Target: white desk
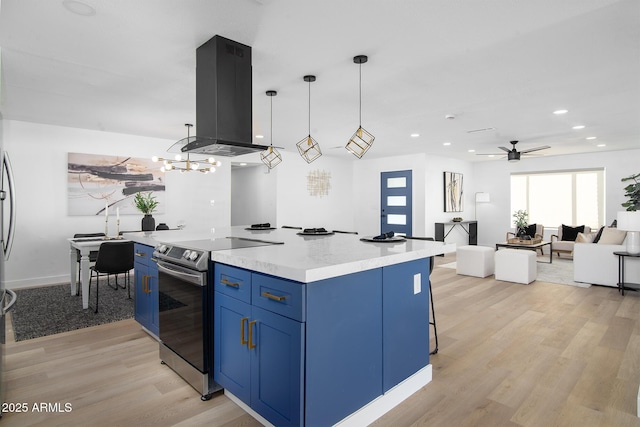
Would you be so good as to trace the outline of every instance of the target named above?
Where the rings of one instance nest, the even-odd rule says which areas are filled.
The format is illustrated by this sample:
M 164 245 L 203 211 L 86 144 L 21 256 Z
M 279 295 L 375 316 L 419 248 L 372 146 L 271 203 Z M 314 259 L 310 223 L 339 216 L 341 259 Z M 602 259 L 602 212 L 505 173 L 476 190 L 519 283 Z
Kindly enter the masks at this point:
M 89 255 L 91 251 L 98 251 L 103 242 L 112 241 L 129 241 L 125 239 L 108 239 L 97 237 L 92 237 L 88 238 L 71 238 L 67 239 L 70 244 L 70 273 L 71 295 L 76 295 L 77 291 L 77 279 L 76 275 L 77 259 L 77 249 L 81 255 L 80 265 L 81 275 L 80 280 L 80 284 L 82 288 L 82 301 L 83 309 L 87 309 L 88 307 L 90 272 L 90 266 Z

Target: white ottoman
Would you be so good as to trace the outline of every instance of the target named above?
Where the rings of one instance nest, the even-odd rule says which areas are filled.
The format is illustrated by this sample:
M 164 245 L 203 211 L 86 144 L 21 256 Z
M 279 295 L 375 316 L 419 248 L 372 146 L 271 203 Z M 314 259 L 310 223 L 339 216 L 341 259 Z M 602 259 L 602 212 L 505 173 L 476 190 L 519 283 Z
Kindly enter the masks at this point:
M 459 246 L 456 251 L 456 266 L 457 274 L 466 275 L 484 278 L 494 273 L 494 249 L 489 247 L 479 246 Z
M 537 277 L 537 268 L 536 253 L 530 250 L 502 249 L 495 252 L 495 279 L 497 280 L 527 284 L 533 282 Z

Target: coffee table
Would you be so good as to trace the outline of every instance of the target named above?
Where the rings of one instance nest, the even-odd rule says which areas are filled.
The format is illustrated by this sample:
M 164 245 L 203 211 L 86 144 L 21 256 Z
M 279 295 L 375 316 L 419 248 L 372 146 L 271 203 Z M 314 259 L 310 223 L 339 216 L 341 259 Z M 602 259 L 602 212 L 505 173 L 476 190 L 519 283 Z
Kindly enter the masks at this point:
M 496 243 L 496 250 L 502 247 L 505 248 L 520 249 L 524 249 L 536 251 L 536 250 L 544 247 L 545 246 L 549 246 L 549 256 L 550 254 L 549 262 L 551 265 L 552 261 L 552 241 L 542 241 L 534 244 L 510 243 L 506 242 L 502 243 Z

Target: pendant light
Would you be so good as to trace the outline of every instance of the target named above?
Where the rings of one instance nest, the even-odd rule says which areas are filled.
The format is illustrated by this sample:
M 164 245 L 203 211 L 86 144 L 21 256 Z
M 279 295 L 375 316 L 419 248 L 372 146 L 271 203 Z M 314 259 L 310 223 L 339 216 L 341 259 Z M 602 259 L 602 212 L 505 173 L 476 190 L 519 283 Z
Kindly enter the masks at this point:
M 277 95 L 277 91 L 273 90 L 266 91 L 266 95 L 270 97 L 271 110 L 270 117 L 270 145 L 267 149 L 260 153 L 260 157 L 263 163 L 270 169 L 272 169 L 282 162 L 282 158 L 281 155 L 276 148 L 273 147 L 273 97 Z
M 310 92 L 311 82 L 315 82 L 316 77 L 312 75 L 307 75 L 303 77 L 304 81 L 309 83 L 309 133 L 307 137 L 300 141 L 296 144 L 300 154 L 307 163 L 310 163 L 322 155 L 319 144 L 311 137 L 310 132 L 310 115 L 311 117 L 310 108 Z
M 361 125 L 362 108 L 361 85 L 361 70 L 362 64 L 368 62 L 368 57 L 364 55 L 358 55 L 353 58 L 354 63 L 359 64 L 359 127 L 347 143 L 345 147 L 349 152 L 353 153 L 356 157 L 361 158 L 371 147 L 375 138 L 372 134 L 365 130 Z
M 170 160 L 155 156 L 152 157 L 152 161 L 155 162 L 162 161 L 164 165 L 160 168 L 162 172 L 176 171 L 185 172 L 197 171 L 203 173 L 215 172 L 216 166 L 220 166 L 221 162 L 216 160 L 212 157 L 198 161 L 194 160 L 191 160 L 189 152 L 187 153 L 187 157 L 185 161 L 180 154 L 176 154 L 174 160 Z M 187 136 L 185 144 L 190 141 L 190 129 L 194 125 L 188 123 L 184 125 L 187 127 Z M 199 161 L 208 163 L 206 168 L 200 169 L 200 165 Z

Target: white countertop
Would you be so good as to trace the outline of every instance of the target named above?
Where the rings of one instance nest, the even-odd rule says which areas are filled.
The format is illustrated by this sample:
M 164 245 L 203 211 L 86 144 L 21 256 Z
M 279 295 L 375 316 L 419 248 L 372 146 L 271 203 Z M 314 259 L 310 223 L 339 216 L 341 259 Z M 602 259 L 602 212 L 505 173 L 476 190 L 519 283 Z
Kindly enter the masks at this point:
M 300 236 L 295 234 L 301 230 L 283 229 L 252 231 L 246 230 L 244 226 L 216 229 L 214 233 L 203 231 L 171 230 L 163 231 L 128 233 L 123 236 L 136 242 L 154 246 L 159 243 L 182 243 L 230 236 L 251 238 L 285 243 L 281 245 L 272 245 L 248 248 L 216 251 L 211 252 L 211 260 L 218 262 L 297 281 L 306 283 L 428 257 L 455 251 L 455 245 L 438 242 L 407 239 L 403 242 L 391 243 L 363 242 L 359 239 L 366 236 L 336 233 L 326 236 Z

